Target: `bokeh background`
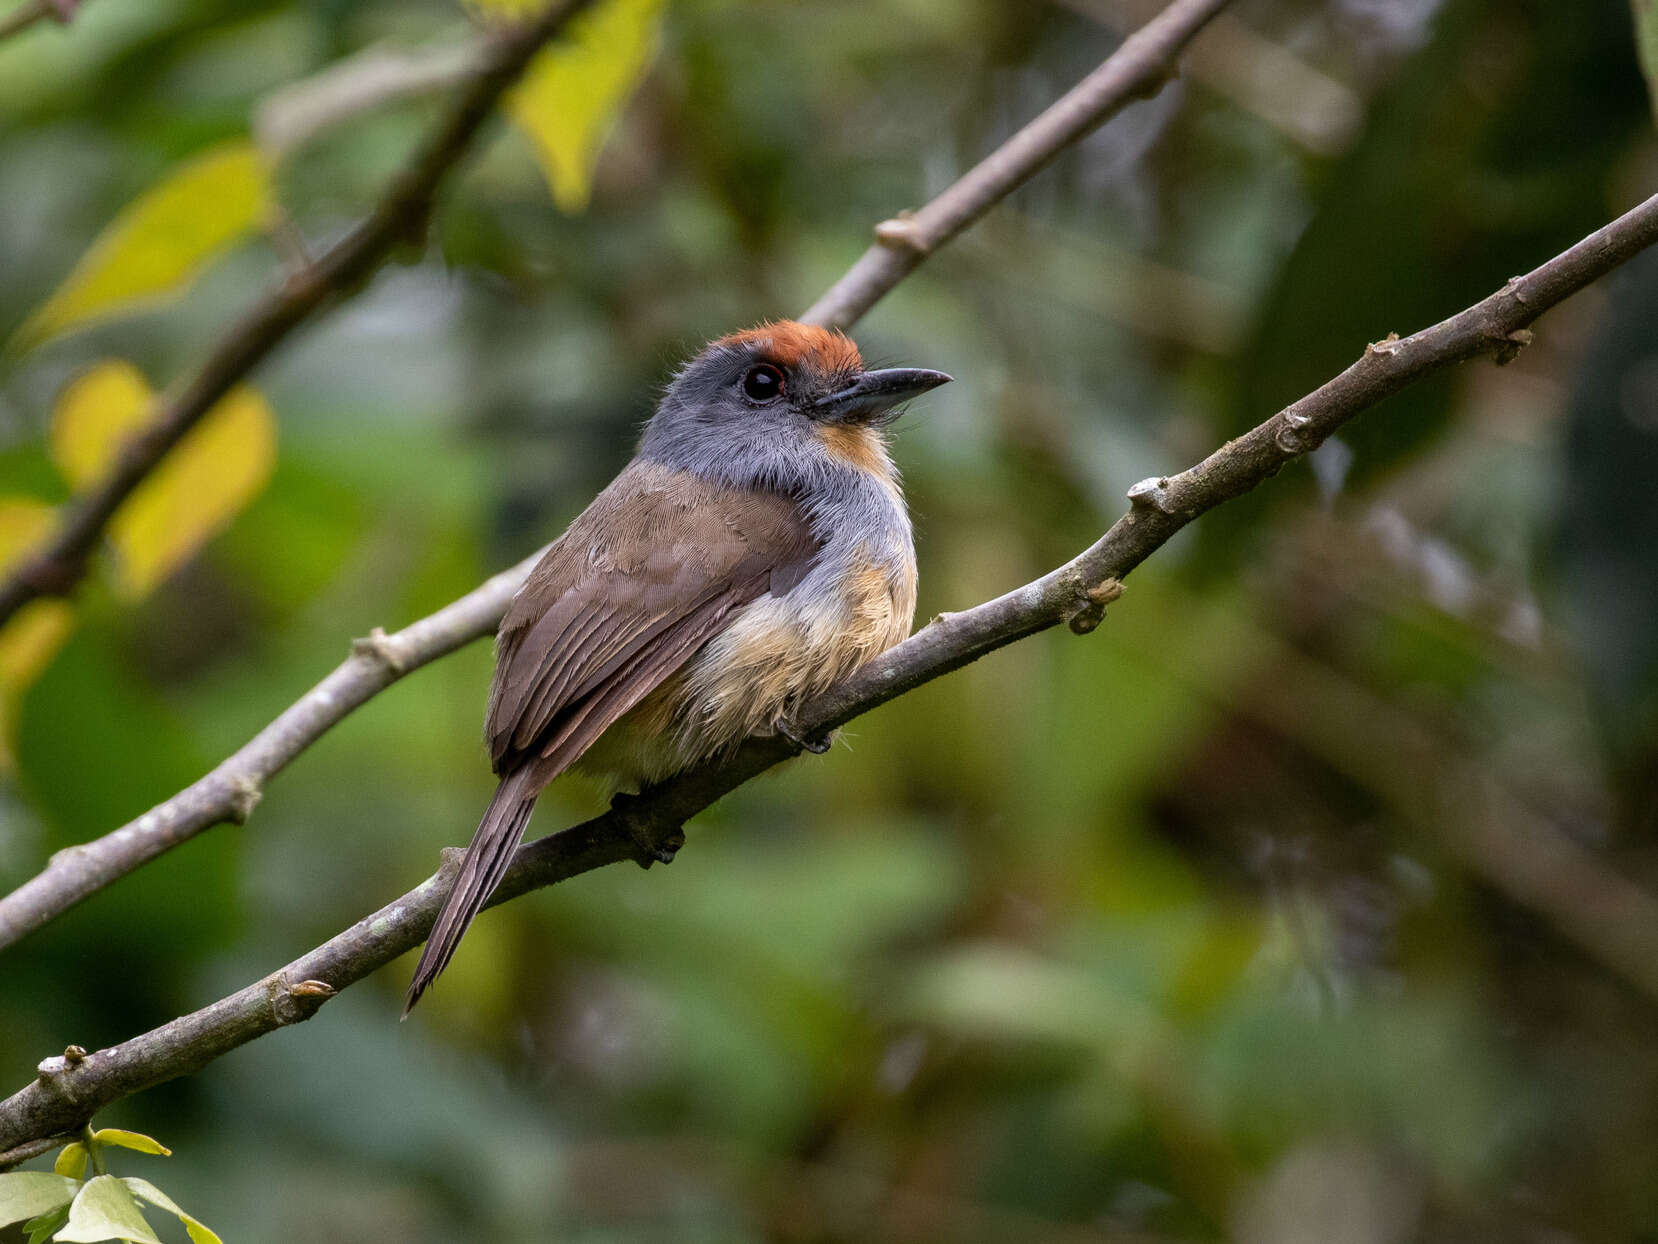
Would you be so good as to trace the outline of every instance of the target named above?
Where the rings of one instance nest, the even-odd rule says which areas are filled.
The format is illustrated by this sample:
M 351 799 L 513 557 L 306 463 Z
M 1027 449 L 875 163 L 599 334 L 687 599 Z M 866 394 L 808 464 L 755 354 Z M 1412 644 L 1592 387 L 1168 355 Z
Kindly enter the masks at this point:
M 1613 1241 L 1658 1239 L 1658 999 L 1611 966 L 1598 913 L 1629 880 L 1658 893 L 1658 262 L 1648 257 L 1554 312 L 1512 365 L 1475 364 L 1416 385 L 1253 496 L 1208 516 L 1141 569 L 1095 635 L 1041 634 L 854 722 L 831 753 L 751 784 L 698 819 L 672 868 L 591 873 L 486 915 L 414 1020 L 396 1023 L 406 959 L 286 1030 L 99 1117 L 161 1138 L 176 1156 L 125 1160 L 236 1244 L 257 1241 Z M 556 203 L 525 132 L 505 127 L 446 193 L 429 252 L 405 255 L 251 378 L 275 417 L 275 455 L 235 517 L 140 600 L 105 569 L 79 598 L 60 650 L 7 699 L 0 884 L 17 885 L 57 849 L 107 832 L 203 773 L 329 670 L 356 636 L 421 617 L 553 536 L 622 463 L 670 368 L 710 336 L 807 306 L 864 247 L 872 224 L 935 193 L 1098 62 L 1154 7 L 1148 0 L 672 0 L 647 69 L 608 137 L 585 208 Z M 922 618 L 986 599 L 1072 556 L 1116 517 L 1134 480 L 1180 468 L 1345 366 L 1367 341 L 1430 324 L 1537 264 L 1653 189 L 1658 143 L 1623 0 L 1242 0 L 1199 38 L 1181 79 L 1080 145 L 889 296 L 855 332 L 869 356 L 953 372 L 895 431 L 918 531 Z M 411 676 L 347 719 L 273 782 L 248 825 L 211 830 L 0 955 L 0 1088 L 21 1087 L 45 1054 L 118 1042 L 263 975 L 416 883 L 471 829 L 492 788 L 479 731 L 491 654 L 482 642 Z M 122 207 L 336 62 L 374 48 L 435 60 L 467 39 L 474 15 L 446 0 L 88 0 L 68 28 L 45 22 L 0 46 L 0 336 L 24 326 Z M 275 179 L 285 223 L 217 258 L 184 295 L 0 357 L 0 493 L 58 504 L 69 488 L 48 444 L 64 385 L 104 358 L 129 359 L 158 389 L 189 370 L 227 320 L 291 262 L 297 237 L 324 244 L 362 213 L 441 104 L 444 87 L 361 112 L 287 152 Z M 543 797 L 533 828 L 545 833 L 593 813 L 601 794 L 569 779 Z

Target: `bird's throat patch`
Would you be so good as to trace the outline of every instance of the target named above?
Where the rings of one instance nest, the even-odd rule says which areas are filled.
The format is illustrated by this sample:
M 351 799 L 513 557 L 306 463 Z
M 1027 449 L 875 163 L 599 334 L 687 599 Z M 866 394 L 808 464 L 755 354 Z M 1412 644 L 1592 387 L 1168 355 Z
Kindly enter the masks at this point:
M 848 424 L 822 424 L 817 427 L 818 434 L 832 456 L 857 469 L 875 474 L 885 481 L 891 473 L 890 463 L 877 432 L 867 426 Z

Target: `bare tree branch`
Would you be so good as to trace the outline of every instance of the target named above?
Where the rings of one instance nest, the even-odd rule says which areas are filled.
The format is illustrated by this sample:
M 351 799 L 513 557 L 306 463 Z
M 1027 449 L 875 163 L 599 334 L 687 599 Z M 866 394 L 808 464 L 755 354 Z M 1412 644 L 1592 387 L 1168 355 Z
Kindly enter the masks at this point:
M 1066 621 L 1078 634 L 1092 630 L 1120 589 L 1119 581 L 1194 518 L 1264 482 L 1364 411 L 1415 381 L 1459 362 L 1490 353 L 1503 363 L 1530 340 L 1528 327 L 1540 314 L 1658 241 L 1657 195 L 1558 256 L 1466 310 L 1407 338 L 1374 343 L 1343 373 L 1182 473 L 1144 481 L 1130 490 L 1131 508 L 1088 550 L 1040 579 L 962 613 L 946 614 L 804 707 L 797 721 L 806 737 L 814 736 L 1003 645 Z M 228 1051 L 270 1031 L 309 1018 L 329 997 L 421 943 L 437 914 L 455 854 L 437 875 L 284 968 L 218 1002 L 109 1049 L 46 1059 L 34 1081 L 0 1104 L 0 1152 L 69 1130 L 105 1106 L 151 1085 L 198 1070 Z M 585 871 L 629 859 L 648 860 L 639 843 L 672 841 L 686 818 L 796 750 L 778 738 L 748 740 L 732 757 L 682 774 L 599 817 L 522 846 L 493 901 L 500 902 Z M 1545 832 L 1548 867 L 1569 869 L 1565 884 L 1539 885 L 1534 875 L 1514 876 L 1510 892 L 1533 904 L 1601 962 L 1637 986 L 1658 997 L 1658 902 L 1539 820 L 1527 833 Z
M 445 90 L 477 72 L 480 55 L 487 55 L 488 38 L 459 44 L 447 43 L 412 52 L 381 45 L 373 46 L 330 65 L 307 78 L 285 84 L 266 95 L 254 106 L 251 127 L 256 143 L 271 159 L 280 161 L 313 140 L 320 133 L 373 109 L 414 96 Z
M 24 1162 L 60 1147 L 74 1138 L 75 1133 L 63 1133 L 39 1138 L 0 1152 L 0 1171 L 7 1170 Z
M 0 901 L 0 949 L 4 949 L 106 885 L 207 828 L 225 822 L 243 823 L 261 796 L 263 784 L 347 714 L 409 672 L 493 630 L 511 597 L 539 556 L 539 552 L 433 614 L 391 635 L 379 631 L 353 643 L 351 656 L 240 749 L 191 786 L 127 824 L 93 841 L 56 852 L 45 869 Z
M 264 781 L 354 708 L 396 679 L 379 665 L 354 658 L 346 662 L 234 756 L 198 782 L 132 822 L 96 840 L 59 852 L 40 874 L 0 901 L 0 949 L 7 947 L 99 889 L 214 824 L 244 819 Z M 1046 113 L 923 209 L 922 215 L 963 220 L 936 244 L 945 242 L 991 206 L 989 195 L 1004 196 L 1035 172 L 1063 143 L 1075 141 L 1138 96 L 1152 92 L 1170 76 L 1170 57 L 1228 0 L 1176 0 L 1159 20 L 1131 38 L 1065 99 L 1085 95 L 1087 125 L 1081 123 L 1081 105 L 1071 105 L 1062 130 Z M 386 641 L 403 672 L 493 631 L 533 558 Z M 857 320 L 872 302 L 904 276 L 901 271 L 863 304 L 844 308 L 843 321 Z M 856 265 L 813 310 L 833 304 L 836 294 L 859 269 Z M 976 205 L 968 216 L 961 216 L 964 204 Z M 987 181 L 986 169 L 996 170 L 994 183 Z
M 194 378 L 163 400 L 155 416 L 124 445 L 109 476 L 95 490 L 73 502 L 44 544 L 24 558 L 0 587 L 0 627 L 26 603 L 43 596 L 68 594 L 81 578 L 108 522 L 127 498 L 211 407 L 314 313 L 362 283 L 401 242 L 421 241 L 440 185 L 471 146 L 502 94 L 517 80 L 537 51 L 594 0 L 556 0 L 532 22 L 498 32 L 468 87 L 392 183 L 371 215 L 314 263 L 298 271 L 258 301 L 221 337 Z
M 1511 791 L 1453 740 L 1425 727 L 1415 716 L 1378 699 L 1336 670 L 1284 650 L 1277 659 L 1294 675 L 1270 680 L 1236 709 L 1298 744 L 1381 795 L 1400 818 L 1464 864 L 1472 874 L 1522 908 L 1536 913 L 1565 937 L 1651 997 L 1658 998 L 1658 897 L 1629 879 Z M 1256 639 L 1264 648 L 1275 641 L 1265 636 Z
M 19 6 L 0 20 L 0 41 L 22 32 L 41 20 L 49 18 L 61 24 L 68 24 L 82 0 L 25 0 Z
M 1364 120 L 1366 105 L 1359 93 L 1235 17 L 1223 14 L 1215 22 L 1208 37 L 1185 61 L 1182 72 L 1264 122 L 1315 155 L 1332 157 L 1346 150 Z M 1115 29 L 1131 28 L 1157 11 L 1157 0 L 1058 0 L 1065 8 Z
M 1106 62 L 925 207 L 876 226 L 876 241 L 841 279 L 800 318 L 806 321 L 844 328 L 855 322 L 935 250 L 951 240 L 1062 152 L 1131 102 L 1154 95 L 1176 73 L 1180 51 L 1230 0 L 1176 0 L 1128 39 Z

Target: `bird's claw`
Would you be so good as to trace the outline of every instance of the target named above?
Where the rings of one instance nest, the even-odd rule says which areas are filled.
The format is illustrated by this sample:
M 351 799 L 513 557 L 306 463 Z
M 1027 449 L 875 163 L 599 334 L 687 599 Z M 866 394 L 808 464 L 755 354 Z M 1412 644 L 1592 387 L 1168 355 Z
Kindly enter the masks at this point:
M 619 792 L 612 797 L 610 808 L 636 849 L 635 861 L 646 870 L 654 863 L 670 864 L 685 841 L 683 827 L 676 825 L 664 831 L 650 818 L 642 814 L 638 807 L 640 796 Z
M 796 747 L 815 755 L 822 755 L 829 751 L 831 746 L 831 739 L 826 735 L 813 738 L 805 738 L 785 717 L 779 717 L 773 724 L 774 732 Z

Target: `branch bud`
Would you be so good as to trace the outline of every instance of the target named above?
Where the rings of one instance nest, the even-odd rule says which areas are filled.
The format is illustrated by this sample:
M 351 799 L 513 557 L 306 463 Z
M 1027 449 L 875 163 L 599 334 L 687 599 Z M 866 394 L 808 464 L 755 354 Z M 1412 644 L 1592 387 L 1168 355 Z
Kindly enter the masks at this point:
M 1167 477 L 1154 477 L 1141 480 L 1132 486 L 1127 493 L 1127 497 L 1134 509 L 1152 509 L 1164 514 L 1170 514 L 1174 512 L 1169 503 L 1166 491 L 1169 481 Z

